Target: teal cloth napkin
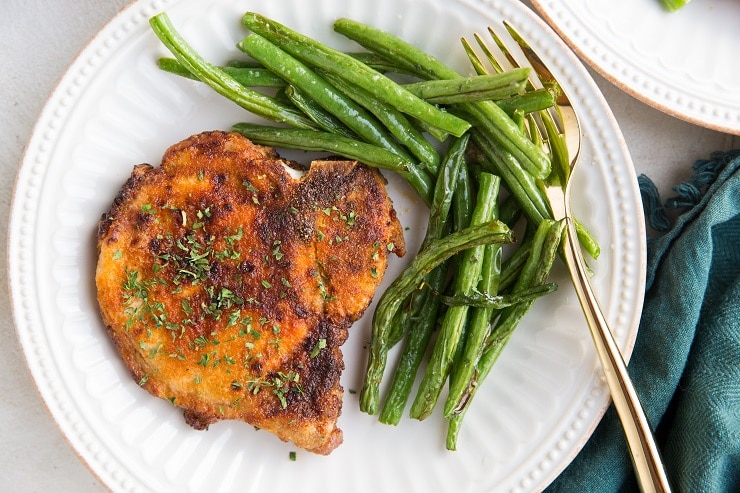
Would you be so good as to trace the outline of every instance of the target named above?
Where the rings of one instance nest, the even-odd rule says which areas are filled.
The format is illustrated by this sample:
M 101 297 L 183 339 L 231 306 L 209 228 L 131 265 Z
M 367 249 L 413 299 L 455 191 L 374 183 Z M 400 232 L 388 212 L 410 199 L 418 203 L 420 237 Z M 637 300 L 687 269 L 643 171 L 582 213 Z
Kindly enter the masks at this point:
M 633 354 L 628 368 L 649 420 L 656 431 L 656 437 L 673 490 L 677 492 L 740 492 L 740 150 L 713 154 L 709 159 L 696 162 L 691 180 L 674 188 L 678 195 L 661 205 L 654 185 L 644 175 L 639 178 L 646 218 L 653 228 L 663 234 L 648 240 L 646 291 L 643 312 Z M 614 407 L 610 407 L 591 438 L 573 462 L 548 488 L 547 492 L 636 492 L 637 487 L 623 432 Z M 683 210 L 673 225 L 668 218 L 667 209 Z

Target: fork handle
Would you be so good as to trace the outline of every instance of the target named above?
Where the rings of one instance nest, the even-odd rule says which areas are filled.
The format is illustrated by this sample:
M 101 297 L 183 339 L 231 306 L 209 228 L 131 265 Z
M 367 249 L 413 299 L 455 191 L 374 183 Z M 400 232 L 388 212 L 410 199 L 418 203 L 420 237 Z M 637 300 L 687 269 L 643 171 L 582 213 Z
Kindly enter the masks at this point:
M 564 249 L 565 260 L 571 275 L 575 289 L 587 321 L 606 379 L 617 412 L 623 427 L 640 489 L 644 492 L 666 493 L 671 491 L 669 484 L 651 428 L 628 373 L 626 365 L 592 289 L 581 256 L 581 252 L 578 244 L 574 222 L 568 217 L 567 226 L 566 245 Z

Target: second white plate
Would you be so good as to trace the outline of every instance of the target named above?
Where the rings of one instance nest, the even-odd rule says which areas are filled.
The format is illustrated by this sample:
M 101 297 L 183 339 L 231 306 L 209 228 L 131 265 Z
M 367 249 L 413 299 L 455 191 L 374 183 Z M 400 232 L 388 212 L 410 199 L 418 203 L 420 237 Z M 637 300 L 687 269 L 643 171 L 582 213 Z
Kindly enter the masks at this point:
M 532 4 L 563 38 L 588 64 L 624 91 L 664 112 L 698 125 L 724 132 L 740 135 L 740 65 L 737 54 L 740 43 L 740 3 L 736 0 L 695 0 L 673 14 L 665 11 L 658 0 L 595 1 L 591 0 L 531 0 Z

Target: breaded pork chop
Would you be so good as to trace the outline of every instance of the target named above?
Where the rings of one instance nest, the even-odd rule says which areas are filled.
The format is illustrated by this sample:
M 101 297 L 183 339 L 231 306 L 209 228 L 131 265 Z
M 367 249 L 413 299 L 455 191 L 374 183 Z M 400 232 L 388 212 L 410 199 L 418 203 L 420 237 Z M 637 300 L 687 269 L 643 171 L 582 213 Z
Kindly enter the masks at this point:
M 381 173 L 354 161 L 315 161 L 301 179 L 294 178 L 285 168 L 286 163 L 272 149 L 255 145 L 238 133 L 208 132 L 193 136 L 167 149 L 160 167 L 137 165 L 99 225 L 96 282 L 102 319 L 134 379 L 145 389 L 183 409 L 187 423 L 200 430 L 219 420 L 242 420 L 316 454 L 328 454 L 342 442 L 342 433 L 336 423 L 341 411 L 343 391 L 339 381 L 344 366 L 340 347 L 348 336 L 348 328 L 366 310 L 385 271 L 389 253 L 404 255 L 404 239 Z

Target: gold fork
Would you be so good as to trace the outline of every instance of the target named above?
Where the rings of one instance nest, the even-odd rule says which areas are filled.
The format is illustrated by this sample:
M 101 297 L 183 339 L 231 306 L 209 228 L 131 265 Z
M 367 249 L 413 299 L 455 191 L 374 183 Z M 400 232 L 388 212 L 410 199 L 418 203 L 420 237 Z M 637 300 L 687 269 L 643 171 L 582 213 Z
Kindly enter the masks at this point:
M 565 92 L 542 60 L 509 23 L 504 22 L 505 27 L 524 55 L 537 78 L 532 81 L 555 88 L 557 95 L 556 104 L 553 110 L 530 119 L 529 131 L 538 133 L 534 136 L 550 145 L 554 161 L 560 160 L 562 167 L 559 171 L 559 180 L 546 186 L 546 193 L 554 220 L 565 219 L 567 225 L 563 250 L 563 257 L 568 268 L 596 348 L 613 401 L 624 430 L 639 486 L 643 492 L 670 492 L 670 486 L 648 421 L 628 373 L 625 362 L 609 328 L 605 317 L 589 282 L 589 273 L 582 255 L 575 222 L 571 208 L 571 196 L 572 190 L 570 177 L 578 164 L 582 137 L 578 117 Z M 513 67 L 520 66 L 505 44 L 492 28 L 489 32 L 501 52 Z M 501 64 L 479 35 L 475 35 L 476 41 L 496 70 L 502 70 Z M 471 60 L 475 57 L 469 44 L 463 40 Z M 481 63 L 479 59 L 473 62 Z

